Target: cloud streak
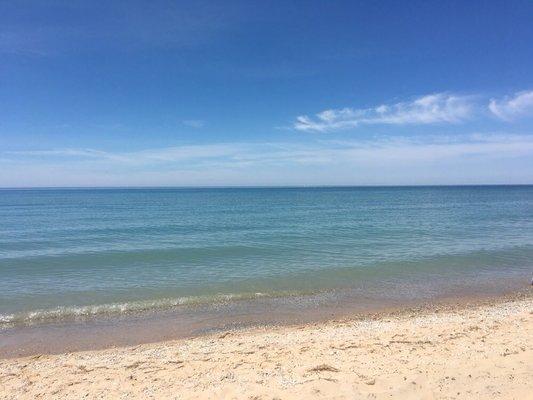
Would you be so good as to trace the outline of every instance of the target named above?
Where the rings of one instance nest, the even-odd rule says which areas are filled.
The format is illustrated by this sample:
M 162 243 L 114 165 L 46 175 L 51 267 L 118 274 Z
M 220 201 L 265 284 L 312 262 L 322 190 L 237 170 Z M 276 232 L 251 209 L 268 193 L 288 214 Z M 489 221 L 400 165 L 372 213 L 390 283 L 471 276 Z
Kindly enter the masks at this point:
M 474 107 L 473 97 L 441 93 L 437 93 L 419 97 L 411 101 L 389 104 L 383 104 L 376 107 L 363 109 L 346 108 L 340 109 L 329 109 L 316 114 L 314 118 L 306 115 L 298 116 L 292 127 L 298 131 L 325 132 L 357 127 L 361 125 L 374 125 L 378 124 L 395 125 L 420 125 L 442 123 L 457 123 L 469 119 L 472 115 Z
M 304 143 L 287 142 L 255 143 L 249 142 L 178 146 L 129 152 L 86 149 L 64 149 L 0 152 L 0 187 L 59 186 L 174 186 L 339 185 L 498 183 L 529 183 L 533 181 L 533 135 L 489 134 L 475 134 L 456 136 L 385 137 L 363 140 L 337 141 L 319 139 Z
M 186 145 L 126 152 L 113 152 L 90 149 L 66 149 L 23 151 L 3 151 L 0 155 L 4 161 L 15 158 L 18 162 L 54 162 L 62 164 L 71 163 L 98 163 L 118 167 L 185 165 L 189 168 L 219 165 L 234 166 L 267 164 L 288 165 L 300 164 L 317 165 L 347 163 L 389 163 L 404 161 L 414 165 L 420 162 L 476 156 L 489 157 L 518 157 L 525 154 L 533 154 L 533 135 L 489 134 L 473 134 L 471 135 L 443 136 L 395 137 L 380 137 L 372 139 L 347 141 L 319 140 L 308 143 L 288 143 L 284 142 L 262 143 L 230 143 L 195 145 Z
M 520 118 L 520 117 L 533 116 L 533 91 L 523 91 L 516 93 L 512 96 L 507 96 L 501 99 L 491 99 L 488 107 L 491 112 L 500 119 L 507 121 L 511 121 Z
M 198 2 L 187 3 L 166 1 L 159 5 L 133 1 L 125 3 L 54 2 L 54 5 L 38 2 L 22 2 L 18 4 L 4 2 L 0 4 L 0 54 L 43 56 L 48 56 L 66 52 L 78 51 L 81 47 L 88 51 L 95 49 L 111 49 L 180 48 L 194 46 L 214 40 L 220 35 L 249 18 L 253 17 L 256 12 L 253 7 L 247 7 L 229 4 Z M 52 10 L 63 17 L 50 16 Z M 52 24 L 48 23 L 47 18 L 51 18 Z

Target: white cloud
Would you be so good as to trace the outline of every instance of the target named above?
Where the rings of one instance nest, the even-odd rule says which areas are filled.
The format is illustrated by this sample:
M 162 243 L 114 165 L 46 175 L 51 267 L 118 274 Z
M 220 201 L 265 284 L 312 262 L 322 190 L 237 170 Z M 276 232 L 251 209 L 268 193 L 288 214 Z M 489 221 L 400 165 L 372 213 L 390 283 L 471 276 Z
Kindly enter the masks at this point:
M 307 143 L 272 142 L 268 143 L 228 143 L 197 145 L 186 145 L 129 152 L 111 152 L 89 149 L 68 149 L 21 151 L 8 151 L 0 153 L 6 160 L 13 156 L 18 160 L 54 160 L 62 162 L 102 162 L 108 164 L 131 166 L 186 164 L 190 166 L 207 161 L 227 165 L 282 163 L 287 164 L 310 163 L 314 164 L 370 161 L 382 163 L 400 160 L 415 163 L 421 160 L 433 160 L 476 155 L 515 156 L 533 153 L 533 135 L 491 134 L 471 134 L 471 135 L 408 137 L 384 137 L 371 139 L 346 141 L 320 140 Z
M 204 145 L 187 145 L 177 146 L 155 149 L 151 149 L 129 152 L 113 152 L 90 149 L 73 149 L 69 148 L 65 149 L 41 150 L 27 151 L 10 151 L 2 153 L 9 156 L 23 157 L 55 158 L 75 160 L 79 161 L 94 160 L 102 162 L 112 162 L 127 165 L 145 165 L 175 162 L 190 162 L 191 160 L 210 159 L 222 157 L 229 157 L 243 151 L 242 146 L 238 144 L 208 144 Z
M 73 149 L 17 152 L 0 152 L 0 186 L 66 186 L 221 185 L 306 185 L 373 184 L 506 183 L 531 183 L 533 179 L 533 135 L 491 134 L 445 136 L 385 137 L 363 140 L 339 141 L 317 139 L 306 143 L 283 142 L 261 143 L 246 142 L 197 145 L 186 145 L 129 152 L 113 152 L 85 149 Z
M 488 107 L 491 112 L 499 118 L 508 121 L 510 121 L 520 117 L 529 116 L 533 116 L 533 91 L 523 91 L 517 93 L 513 96 L 507 96 L 499 100 L 495 99 L 491 99 Z
M 359 109 L 347 108 L 326 110 L 319 113 L 313 118 L 306 115 L 298 116 L 293 126 L 296 130 L 324 132 L 356 127 L 360 125 L 381 124 L 399 125 L 414 124 L 455 123 L 468 119 L 472 114 L 474 105 L 472 97 L 442 93 L 438 93 L 420 97 L 408 102 L 401 102 L 389 105 L 383 104 L 373 108 Z
M 201 120 L 183 120 L 182 123 L 186 126 L 197 129 L 203 128 L 205 125 L 205 121 Z

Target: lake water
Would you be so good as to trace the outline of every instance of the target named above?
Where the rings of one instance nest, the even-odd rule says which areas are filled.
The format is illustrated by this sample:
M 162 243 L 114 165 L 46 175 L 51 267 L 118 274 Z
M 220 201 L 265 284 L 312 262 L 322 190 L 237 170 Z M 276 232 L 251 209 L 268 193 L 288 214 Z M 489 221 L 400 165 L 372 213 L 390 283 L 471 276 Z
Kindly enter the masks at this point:
M 240 300 L 270 302 L 313 301 L 343 294 L 353 301 L 394 297 L 395 301 L 431 298 L 460 291 L 487 291 L 530 283 L 533 263 L 533 186 L 461 186 L 456 187 L 250 188 L 190 189 L 52 189 L 0 190 L 0 324 L 5 327 L 66 320 L 83 316 L 107 315 L 231 303 Z

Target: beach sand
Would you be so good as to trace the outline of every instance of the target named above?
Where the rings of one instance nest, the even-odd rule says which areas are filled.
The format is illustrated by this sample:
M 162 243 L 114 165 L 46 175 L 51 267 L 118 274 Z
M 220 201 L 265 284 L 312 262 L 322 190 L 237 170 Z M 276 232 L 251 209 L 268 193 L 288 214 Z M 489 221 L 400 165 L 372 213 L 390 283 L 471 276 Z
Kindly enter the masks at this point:
M 398 398 L 405 399 L 533 399 L 533 299 L 529 295 L 519 299 L 500 301 L 489 304 L 454 307 L 437 306 L 429 308 L 300 326 L 266 327 L 219 333 L 215 335 L 121 348 L 0 360 L 0 399 L 59 399 L 102 398 L 125 399 L 135 398 L 174 399 L 382 399 Z

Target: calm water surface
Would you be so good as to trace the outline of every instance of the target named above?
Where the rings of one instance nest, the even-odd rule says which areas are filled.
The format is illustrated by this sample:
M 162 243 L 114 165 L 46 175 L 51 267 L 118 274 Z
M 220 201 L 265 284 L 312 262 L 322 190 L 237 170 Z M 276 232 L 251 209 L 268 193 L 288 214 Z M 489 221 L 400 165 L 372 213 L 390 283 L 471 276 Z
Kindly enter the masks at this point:
M 428 298 L 457 289 L 482 290 L 530 281 L 533 263 L 533 186 L 486 186 L 479 187 L 320 188 L 196 189 L 156 189 L 0 190 L 0 324 L 7 326 L 68 318 L 83 315 L 109 314 L 226 302 L 237 299 L 303 298 L 348 293 L 353 297 L 392 296 L 398 299 Z

